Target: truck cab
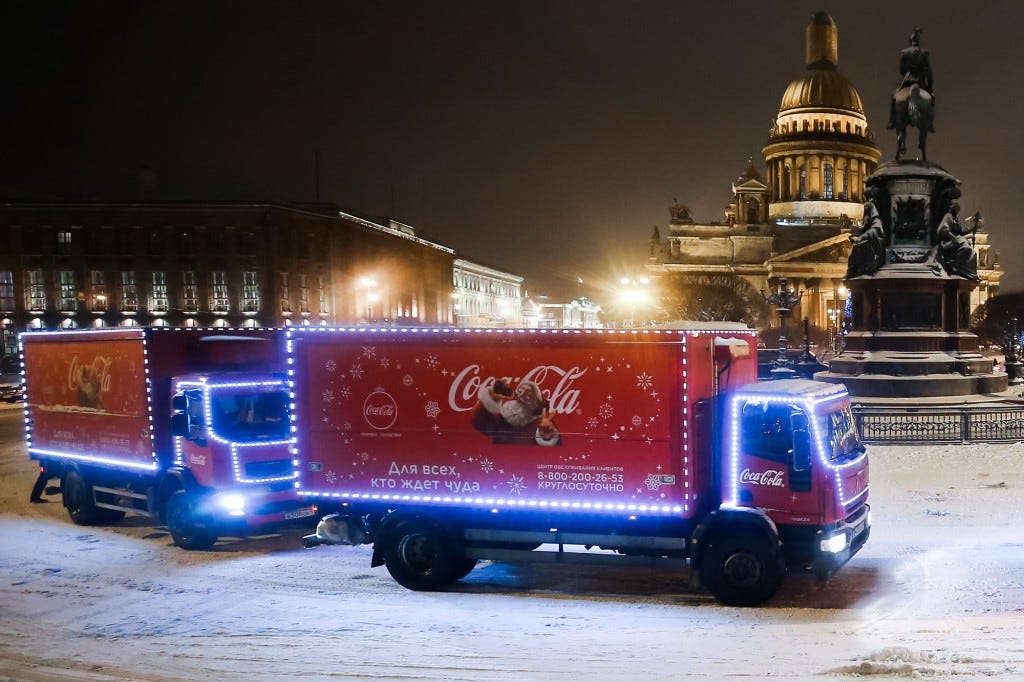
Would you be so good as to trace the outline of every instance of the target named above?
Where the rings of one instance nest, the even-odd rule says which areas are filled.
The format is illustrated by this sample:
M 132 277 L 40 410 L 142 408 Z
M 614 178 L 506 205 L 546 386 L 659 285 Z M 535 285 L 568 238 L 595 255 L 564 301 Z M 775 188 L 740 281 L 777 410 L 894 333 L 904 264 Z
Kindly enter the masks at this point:
M 778 538 L 779 555 L 789 569 L 811 571 L 823 578 L 835 572 L 859 550 L 870 534 L 871 520 L 868 499 L 868 458 L 865 446 L 858 439 L 847 392 L 843 386 L 790 378 L 750 385 L 725 396 L 721 417 L 720 471 L 722 498 L 718 516 L 756 516 L 772 527 L 769 535 Z M 740 575 L 725 575 L 719 577 L 742 583 Z M 727 560 L 718 568 L 728 572 Z M 742 561 L 732 567 L 739 571 Z
M 291 426 L 288 390 L 284 376 L 270 373 L 223 373 L 219 374 L 188 374 L 172 378 L 171 428 L 174 444 L 173 472 L 190 479 L 192 492 L 183 490 L 168 502 L 168 526 L 190 544 L 206 544 L 212 527 L 224 528 L 243 523 L 256 526 L 276 521 L 311 516 L 314 512 L 310 505 L 295 507 L 294 483 L 298 476 Z

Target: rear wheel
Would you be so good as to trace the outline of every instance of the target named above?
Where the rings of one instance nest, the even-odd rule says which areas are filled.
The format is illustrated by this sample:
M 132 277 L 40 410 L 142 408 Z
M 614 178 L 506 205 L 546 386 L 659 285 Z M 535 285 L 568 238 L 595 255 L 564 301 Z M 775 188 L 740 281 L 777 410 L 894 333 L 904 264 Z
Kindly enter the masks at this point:
M 396 582 L 409 589 L 421 591 L 435 590 L 448 585 L 466 575 L 472 568 L 464 557 L 460 555 L 450 537 L 439 527 L 425 520 L 411 520 L 400 523 L 389 535 L 390 539 L 384 557 L 385 565 Z
M 779 553 L 765 537 L 759 537 L 753 534 L 741 534 L 734 536 L 722 536 L 713 539 L 702 560 L 700 570 L 701 583 L 721 602 L 733 606 L 757 606 L 768 600 L 776 593 L 784 577 L 785 568 Z
M 94 506 L 92 487 L 78 470 L 72 469 L 66 473 L 62 482 L 62 490 L 63 502 L 72 521 L 78 525 L 91 525 L 97 523 L 100 519 L 99 510 Z
M 213 525 L 212 519 L 197 513 L 197 497 L 183 490 L 179 490 L 172 494 L 168 502 L 166 517 L 166 523 L 169 531 L 175 543 L 181 548 L 191 550 L 201 550 L 210 548 L 217 540 L 217 533 Z

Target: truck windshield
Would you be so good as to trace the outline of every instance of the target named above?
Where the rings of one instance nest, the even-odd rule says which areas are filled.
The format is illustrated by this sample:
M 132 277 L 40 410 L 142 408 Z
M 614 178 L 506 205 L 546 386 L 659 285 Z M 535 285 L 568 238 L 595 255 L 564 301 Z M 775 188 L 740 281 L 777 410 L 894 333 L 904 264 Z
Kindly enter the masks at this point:
M 834 460 L 861 454 L 865 449 L 858 437 L 855 422 L 849 405 L 827 414 L 827 420 L 829 431 L 830 457 Z
M 211 395 L 211 407 L 214 433 L 224 439 L 238 442 L 282 439 L 288 437 L 290 426 L 287 397 L 284 392 L 278 391 L 262 393 L 236 393 L 228 391 L 219 391 Z

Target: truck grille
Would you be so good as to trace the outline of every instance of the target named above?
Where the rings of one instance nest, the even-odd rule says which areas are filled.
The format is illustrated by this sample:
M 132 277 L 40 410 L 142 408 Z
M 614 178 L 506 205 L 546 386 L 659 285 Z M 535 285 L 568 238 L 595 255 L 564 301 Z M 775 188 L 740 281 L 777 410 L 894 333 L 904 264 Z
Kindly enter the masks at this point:
M 255 462 L 249 462 L 244 465 L 245 473 L 247 478 L 262 479 L 283 477 L 292 475 L 294 467 L 291 458 Z

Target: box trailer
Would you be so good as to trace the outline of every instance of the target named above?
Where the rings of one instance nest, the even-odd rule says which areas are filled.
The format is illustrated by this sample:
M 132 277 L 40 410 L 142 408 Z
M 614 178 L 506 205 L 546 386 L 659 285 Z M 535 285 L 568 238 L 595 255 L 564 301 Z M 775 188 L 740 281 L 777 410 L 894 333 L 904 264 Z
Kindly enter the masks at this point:
M 308 548 L 325 543 L 373 543 L 372 566 L 384 565 L 399 583 L 411 589 L 437 589 L 465 576 L 479 559 L 601 563 L 609 560 L 686 567 L 721 601 L 742 606 L 762 603 L 776 592 L 787 568 L 829 576 L 859 550 L 870 533 L 867 454 L 857 437 L 845 387 L 804 380 L 756 381 L 756 338 L 752 330 L 692 324 L 669 330 L 296 329 L 288 331 L 289 375 L 299 470 L 297 494 L 332 512 L 305 541 Z

